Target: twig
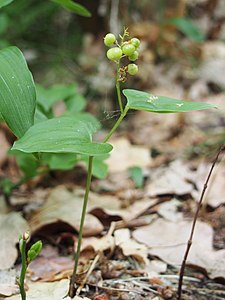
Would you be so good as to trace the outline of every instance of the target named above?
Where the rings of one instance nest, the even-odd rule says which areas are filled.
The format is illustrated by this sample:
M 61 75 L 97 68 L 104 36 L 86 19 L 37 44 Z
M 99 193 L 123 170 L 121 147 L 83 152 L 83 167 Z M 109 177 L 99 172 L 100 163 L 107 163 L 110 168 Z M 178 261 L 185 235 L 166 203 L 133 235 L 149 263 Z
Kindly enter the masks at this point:
M 145 280 L 149 281 L 151 279 L 158 278 L 173 279 L 177 280 L 178 279 L 178 275 L 166 275 L 156 274 L 158 275 L 148 276 L 143 276 L 135 277 L 120 279 L 114 280 L 116 279 L 108 279 L 103 281 L 106 282 L 113 282 L 115 283 L 120 282 L 124 282 L 136 280 Z M 182 278 L 187 281 L 200 282 L 200 280 L 196 278 L 185 276 Z
M 87 283 L 89 277 L 93 271 L 102 254 L 102 251 L 99 251 L 99 252 L 95 257 L 86 275 L 84 279 L 79 287 L 76 292 L 76 296 L 78 296 L 86 283 Z M 106 235 L 107 237 L 112 236 L 113 233 L 115 229 L 116 223 L 114 222 L 112 222 L 108 231 L 107 235 Z
M 208 183 L 212 174 L 214 168 L 222 151 L 224 151 L 225 149 L 225 145 L 221 146 L 213 162 L 211 167 L 204 185 L 201 194 L 200 199 L 198 203 L 197 209 L 194 217 L 190 235 L 187 244 L 186 249 L 181 267 L 180 271 L 178 287 L 177 294 L 177 299 L 180 300 L 181 300 L 182 290 L 182 286 L 185 268 L 187 259 L 192 243 L 192 241 L 196 224 L 199 212 L 203 201 L 204 195 L 208 186 Z
M 95 267 L 100 257 L 100 253 L 98 253 L 95 257 L 86 275 L 84 279 L 79 287 L 76 292 L 76 296 L 78 296 L 83 288 L 85 284 L 86 284 L 88 279 Z

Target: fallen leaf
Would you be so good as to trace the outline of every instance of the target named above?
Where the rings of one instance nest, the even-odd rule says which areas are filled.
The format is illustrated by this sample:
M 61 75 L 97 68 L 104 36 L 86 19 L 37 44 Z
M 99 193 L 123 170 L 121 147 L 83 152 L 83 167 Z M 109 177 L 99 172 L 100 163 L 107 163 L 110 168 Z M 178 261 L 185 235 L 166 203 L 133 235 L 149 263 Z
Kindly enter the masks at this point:
M 182 213 L 177 211 L 179 206 L 181 205 L 181 202 L 174 198 L 169 201 L 164 202 L 158 205 L 158 209 L 157 211 L 159 215 L 163 217 L 163 218 L 173 222 L 176 222 L 182 219 L 183 218 L 183 214 Z
M 208 185 L 204 198 L 204 204 L 207 204 L 212 207 L 215 208 L 225 203 L 225 196 L 224 192 L 225 188 L 225 162 L 221 162 L 221 163 L 217 165 L 211 177 L 211 179 Z M 200 193 L 204 185 L 206 178 L 211 166 L 210 165 L 202 164 L 198 169 L 196 175 L 196 184 L 198 188 L 198 193 L 196 190 L 192 193 L 194 197 L 198 202 L 199 200 Z
M 16 294 L 18 294 L 19 290 L 19 288 L 17 284 L 16 283 L 16 275 L 17 275 L 15 270 L 9 269 L 11 270 L 4 270 L 0 271 L 0 296 L 10 296 Z
M 134 231 L 133 235 L 136 240 L 147 245 L 149 248 L 149 254 L 158 256 L 166 262 L 172 265 L 180 265 L 182 261 L 186 247 L 187 241 L 190 234 L 192 223 L 188 221 L 180 221 L 176 223 L 161 219 L 157 219 L 156 221 L 149 225 Z M 187 262 L 191 264 L 199 266 L 206 269 L 211 278 L 224 277 L 225 271 L 225 250 L 214 251 L 213 246 L 213 230 L 209 224 L 198 221 L 195 232 L 193 242 Z
M 118 246 L 122 251 L 125 256 L 131 256 L 135 258 L 137 260 L 142 263 L 148 264 L 148 257 L 147 259 L 148 254 L 147 247 L 143 244 L 141 244 L 132 239 L 131 236 L 129 229 L 125 228 L 126 229 L 119 229 L 114 232 L 115 242 L 116 246 Z
M 2 131 L 0 131 L 0 150 L 1 148 L 0 155 L 0 167 L 3 164 L 7 156 L 8 151 L 10 147 L 10 145 Z
M 29 222 L 32 232 L 39 230 L 45 226 L 59 222 L 63 222 L 68 224 L 79 232 L 80 221 L 83 203 L 83 192 L 75 194 L 70 192 L 63 187 L 58 187 L 53 189 L 43 206 L 35 213 L 30 218 Z M 84 236 L 90 235 L 94 235 L 99 234 L 103 230 L 103 226 L 99 220 L 93 215 L 87 214 L 85 220 L 83 231 Z
M 69 279 L 65 279 L 57 282 L 43 283 L 44 282 L 39 283 L 39 282 L 35 283 L 29 282 L 29 289 L 27 292 L 27 299 L 32 300 L 50 300 L 48 299 L 55 300 L 59 300 L 66 299 L 65 296 L 67 295 L 69 286 Z M 21 300 L 21 295 L 18 295 L 7 298 L 9 300 Z M 68 297 L 67 299 L 72 299 Z M 77 300 L 80 298 L 76 299 Z
M 30 276 L 32 280 L 51 281 L 59 280 L 60 279 L 65 278 L 65 271 L 69 271 L 67 273 L 67 277 L 68 277 L 72 270 L 74 265 L 74 260 L 72 259 L 73 258 L 60 256 L 54 248 L 48 245 L 47 244 L 42 250 L 38 257 L 33 261 L 29 264 L 29 269 L 28 269 L 31 274 L 31 276 Z
M 172 194 L 181 195 L 188 194 L 192 192 L 194 188 L 192 184 L 188 182 L 193 178 L 193 172 L 190 171 L 188 167 L 184 162 L 178 160 L 171 163 L 168 167 L 164 168 L 160 168 L 154 171 L 151 176 L 149 182 L 146 187 L 146 191 L 149 196 L 153 196 L 165 194 Z
M 113 146 L 113 149 L 110 155 L 106 162 L 108 164 L 109 168 L 109 172 L 119 172 L 124 171 L 131 167 L 135 166 L 142 167 L 147 167 L 151 164 L 151 160 L 150 153 L 148 148 L 143 146 L 139 146 L 131 145 L 127 138 L 122 137 L 122 138 L 115 139 L 110 142 Z
M 0 256 L 0 270 L 8 269 L 9 268 L 13 266 L 16 260 L 18 253 L 16 247 L 17 242 L 18 244 L 19 239 L 19 235 L 24 233 L 25 231 L 29 229 L 29 226 L 26 221 L 21 215 L 20 213 L 12 212 L 11 213 L 5 214 L 0 214 L 0 235 L 1 239 Z
M 75 189 L 72 191 L 68 191 L 65 187 L 61 186 L 52 190 L 44 205 L 31 216 L 29 222 L 32 232 L 34 232 L 48 225 L 55 224 L 60 221 L 68 224 L 79 231 L 81 213 L 83 202 L 84 190 L 79 189 Z M 103 226 L 99 219 L 103 222 L 110 219 L 115 220 L 123 220 L 127 222 L 136 218 L 147 210 L 151 206 L 155 204 L 158 200 L 154 199 L 144 198 L 136 201 L 131 205 L 125 208 L 121 208 L 122 202 L 117 197 L 109 195 L 101 195 L 96 193 L 90 192 L 87 210 L 87 214 L 85 219 L 84 236 L 93 236 L 102 232 Z M 51 226 L 51 230 L 57 230 L 58 226 Z

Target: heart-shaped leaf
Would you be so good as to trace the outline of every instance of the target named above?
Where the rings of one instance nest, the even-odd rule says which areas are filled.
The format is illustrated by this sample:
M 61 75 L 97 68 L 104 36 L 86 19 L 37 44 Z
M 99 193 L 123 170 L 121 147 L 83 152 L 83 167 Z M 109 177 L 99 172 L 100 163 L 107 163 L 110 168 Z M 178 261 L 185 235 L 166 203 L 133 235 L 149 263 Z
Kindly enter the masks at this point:
M 136 90 L 129 89 L 125 89 L 123 92 L 127 99 L 127 109 L 142 110 L 150 112 L 161 113 L 169 113 L 188 112 L 197 110 L 201 110 L 211 108 L 215 108 L 216 106 L 207 103 L 197 102 L 186 101 L 174 99 L 163 96 L 156 96 L 152 94 Z
M 88 124 L 80 121 L 75 120 L 71 117 L 58 117 L 60 118 L 55 118 L 45 121 L 36 124 L 29 129 L 22 138 L 14 143 L 12 150 L 18 150 L 27 153 L 45 152 L 50 153 L 76 153 L 85 154 L 91 156 L 106 154 L 112 150 L 112 146 L 109 144 L 92 142 L 92 135 L 95 131 L 95 129 L 89 122 Z
M 27 130 L 34 124 L 34 115 L 36 103 L 36 94 L 33 79 L 31 74 L 28 68 L 24 57 L 22 53 L 18 48 L 14 47 L 10 47 L 0 51 L 0 112 L 3 118 L 8 125 L 11 130 L 18 138 L 22 137 Z

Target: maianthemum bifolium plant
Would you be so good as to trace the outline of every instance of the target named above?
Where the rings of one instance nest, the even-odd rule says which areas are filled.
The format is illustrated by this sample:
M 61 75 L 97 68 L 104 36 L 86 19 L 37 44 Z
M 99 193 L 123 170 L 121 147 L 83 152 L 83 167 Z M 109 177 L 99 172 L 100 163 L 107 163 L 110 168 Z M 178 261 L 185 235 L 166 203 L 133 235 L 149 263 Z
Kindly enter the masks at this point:
M 125 29 L 123 35 L 117 39 L 112 33 L 107 34 L 104 39 L 104 43 L 108 47 L 107 54 L 108 59 L 114 63 L 116 67 L 116 74 L 115 78 L 118 104 L 120 108 L 120 115 L 112 128 L 101 143 L 93 141 L 92 136 L 97 129 L 90 120 L 79 118 L 75 116 L 67 115 L 59 117 L 49 116 L 43 113 L 45 118 L 40 118 L 40 113 L 36 98 L 36 90 L 31 73 L 28 68 L 24 57 L 21 51 L 16 47 L 11 47 L 0 50 L 0 112 L 2 117 L 8 126 L 17 138 L 17 141 L 12 145 L 12 150 L 22 153 L 32 154 L 38 162 L 44 154 L 58 154 L 85 155 L 88 159 L 88 168 L 86 185 L 77 246 L 73 273 L 71 277 L 68 295 L 72 297 L 76 294 L 75 285 L 81 245 L 83 228 L 91 182 L 93 165 L 93 161 L 98 159 L 99 156 L 106 155 L 112 150 L 112 146 L 108 142 L 111 137 L 127 114 L 129 110 L 142 110 L 155 113 L 178 113 L 206 109 L 214 107 L 213 105 L 199 102 L 184 101 L 170 98 L 163 96 L 158 96 L 138 90 L 128 89 L 124 89 L 122 93 L 126 97 L 122 98 L 121 90 L 121 83 L 125 82 L 129 75 L 133 76 L 139 71 L 136 63 L 140 41 L 134 37 L 130 39 L 127 29 Z

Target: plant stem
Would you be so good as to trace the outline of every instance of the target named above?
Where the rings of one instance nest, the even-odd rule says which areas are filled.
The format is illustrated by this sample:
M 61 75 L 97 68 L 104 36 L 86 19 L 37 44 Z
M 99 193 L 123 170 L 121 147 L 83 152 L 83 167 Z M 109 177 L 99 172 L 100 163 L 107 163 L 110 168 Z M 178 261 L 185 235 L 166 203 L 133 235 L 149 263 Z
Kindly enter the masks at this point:
M 208 184 L 214 168 L 222 151 L 224 151 L 225 150 L 225 146 L 223 145 L 219 150 L 213 162 L 211 167 L 204 185 L 201 194 L 200 199 L 198 203 L 197 210 L 196 210 L 192 225 L 190 236 L 187 243 L 186 249 L 181 267 L 180 271 L 178 287 L 177 294 L 177 300 L 181 300 L 182 292 L 182 288 L 183 280 L 186 264 L 187 259 L 192 243 L 194 232 L 196 225 L 197 220 L 200 209 L 203 201 L 204 195 L 208 186 Z
M 121 114 L 119 118 L 113 127 L 103 141 L 103 143 L 106 143 L 112 135 L 116 130 L 122 121 L 124 117 L 125 117 L 127 113 L 129 108 L 125 107 L 124 111 Z
M 26 293 L 24 288 L 24 284 L 26 272 L 27 267 L 26 258 L 26 240 L 22 239 L 20 241 L 20 249 L 22 260 L 22 264 L 20 276 L 19 281 L 19 286 L 20 292 L 22 299 L 22 300 L 26 300 Z
M 80 225 L 79 234 L 76 252 L 75 258 L 75 262 L 72 277 L 71 275 L 69 290 L 68 294 L 72 299 L 75 295 L 75 289 L 74 287 L 76 279 L 77 274 L 77 270 L 80 253 L 82 239 L 83 233 L 83 229 L 85 218 L 88 200 L 88 197 L 90 189 L 92 174 L 93 157 L 91 155 L 89 158 L 88 167 L 88 171 L 86 184 L 86 188 L 85 192 L 83 205 L 81 218 Z
M 120 81 L 119 82 L 120 76 L 120 64 L 118 61 L 117 66 L 117 70 L 116 81 L 116 85 L 117 97 L 121 113 L 123 113 L 123 108 L 121 96 Z

